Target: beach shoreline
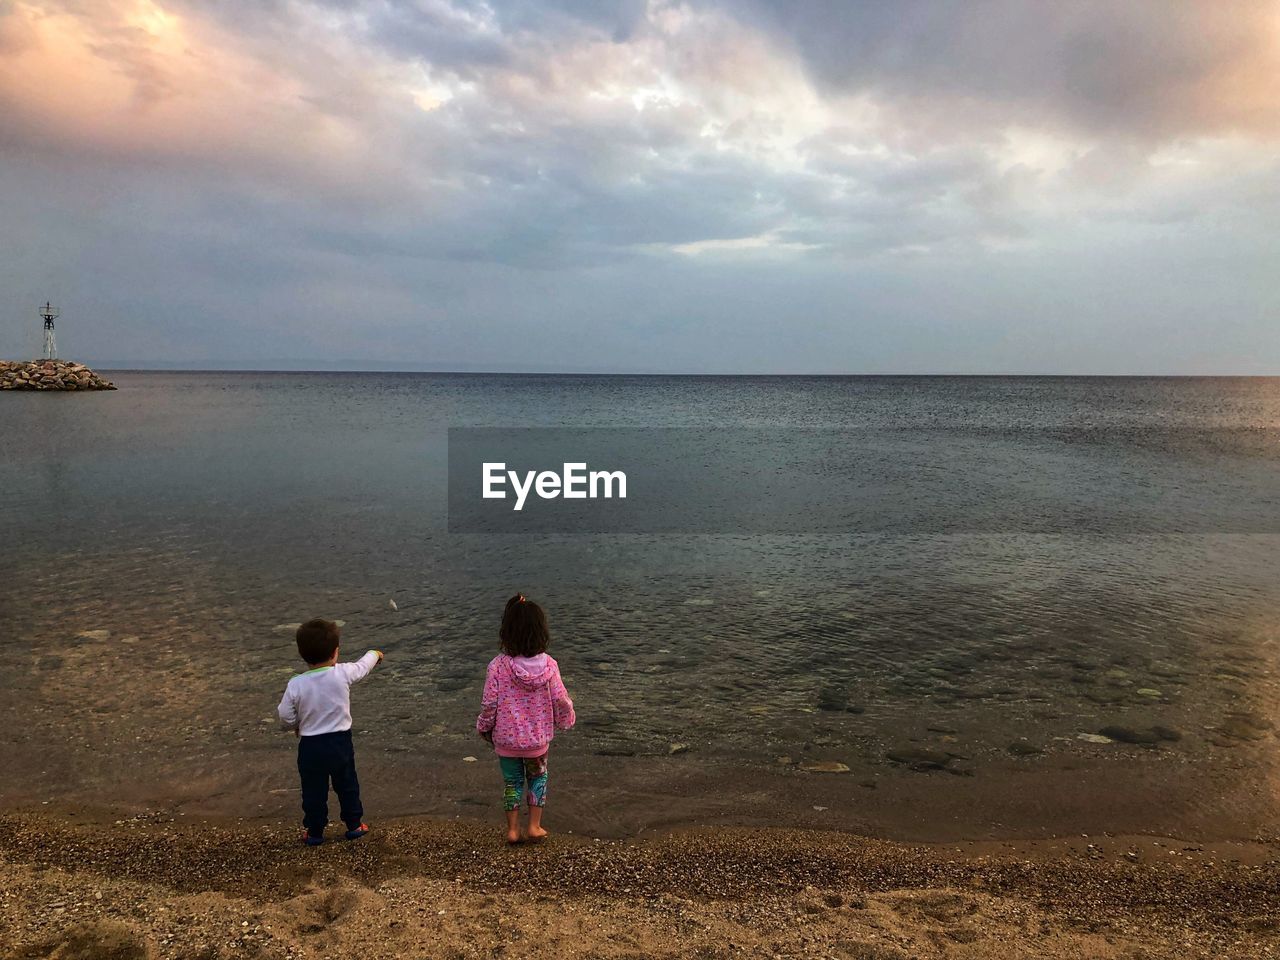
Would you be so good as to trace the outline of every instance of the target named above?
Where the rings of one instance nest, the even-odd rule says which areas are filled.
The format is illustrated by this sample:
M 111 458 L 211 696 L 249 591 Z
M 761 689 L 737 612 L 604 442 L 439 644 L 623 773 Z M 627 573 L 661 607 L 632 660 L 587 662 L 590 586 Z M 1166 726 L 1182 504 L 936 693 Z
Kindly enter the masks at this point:
M 636 840 L 678 829 L 708 827 L 834 830 L 903 842 L 1024 841 L 1101 834 L 1171 836 L 1194 842 L 1279 842 L 1280 771 L 1267 741 L 1235 747 L 1226 760 L 1195 762 L 1170 750 L 1120 744 L 1071 746 L 1072 753 L 986 759 L 968 776 L 884 760 L 879 746 L 835 753 L 852 766 L 826 773 L 823 756 L 780 757 L 772 762 L 750 762 L 694 746 L 679 755 L 607 756 L 571 733 L 552 751 L 548 817 L 553 828 L 572 835 Z M 102 822 L 156 815 L 228 822 L 241 818 L 296 822 L 300 815 L 294 740 L 265 726 L 248 739 L 185 751 L 166 733 L 156 742 L 118 737 L 119 745 L 59 743 L 31 728 L 5 742 L 10 777 L 0 796 L 7 809 L 27 809 Z M 461 734 L 415 749 L 357 733 L 355 741 L 366 811 L 373 820 L 433 817 L 500 822 L 502 783 L 489 745 Z
M 0 817 L 0 940 L 10 945 L 7 957 L 73 956 L 317 958 L 330 955 L 479 957 L 500 956 L 829 956 L 900 960 L 907 957 L 1263 957 L 1280 952 L 1280 843 L 1190 844 L 1150 837 L 1075 838 L 1067 841 L 907 844 L 830 831 L 709 828 L 678 831 L 644 840 L 601 840 L 556 834 L 545 845 L 505 848 L 495 824 L 416 817 L 378 821 L 370 838 L 309 849 L 299 846 L 292 820 L 197 821 L 160 814 L 108 822 L 100 811 L 18 812 Z

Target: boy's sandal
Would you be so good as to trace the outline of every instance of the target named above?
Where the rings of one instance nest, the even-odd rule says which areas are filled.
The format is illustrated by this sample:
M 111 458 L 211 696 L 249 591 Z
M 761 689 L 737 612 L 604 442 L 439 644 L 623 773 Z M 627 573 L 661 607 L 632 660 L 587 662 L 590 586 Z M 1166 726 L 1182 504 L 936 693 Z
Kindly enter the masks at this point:
M 304 845 L 309 846 L 317 846 L 323 844 L 324 840 L 323 836 L 314 836 L 304 829 L 301 835 L 301 840 Z
M 358 828 L 346 831 L 345 835 L 345 839 L 349 841 L 358 839 L 366 835 L 370 831 L 370 827 L 362 822 Z

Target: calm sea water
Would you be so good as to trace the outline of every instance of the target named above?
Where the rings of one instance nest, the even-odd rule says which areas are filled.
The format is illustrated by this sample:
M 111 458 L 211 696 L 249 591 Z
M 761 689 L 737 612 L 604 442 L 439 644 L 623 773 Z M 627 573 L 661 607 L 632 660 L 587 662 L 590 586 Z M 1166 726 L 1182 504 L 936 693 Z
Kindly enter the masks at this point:
M 662 755 L 677 740 L 706 755 L 772 763 L 777 755 L 871 762 L 908 727 L 966 730 L 961 770 L 1024 739 L 1047 754 L 1094 747 L 1077 737 L 1109 725 L 1172 727 L 1183 736 L 1159 749 L 1185 758 L 1273 743 L 1263 724 L 1278 702 L 1273 664 L 1279 619 L 1280 379 L 910 378 L 716 378 L 119 372 L 116 394 L 0 396 L 0 615 L 5 625 L 0 650 L 41 652 L 33 673 L 8 674 L 10 686 L 58 677 L 73 712 L 133 713 L 239 740 L 236 712 L 265 718 L 293 664 L 289 624 L 317 614 L 346 620 L 344 648 L 385 647 L 398 666 L 364 702 L 362 719 L 393 744 L 466 735 L 505 597 L 520 589 L 549 608 L 558 654 L 584 720 L 571 750 Z M 901 472 L 898 451 L 926 449 L 940 499 L 899 509 L 944 516 L 947 491 L 983 483 L 995 501 L 1105 470 L 1109 493 L 1074 480 L 1060 497 L 1083 522 L 1055 517 L 1054 532 L 1002 531 L 897 534 L 490 536 L 447 533 L 446 430 L 460 426 L 851 428 L 875 437 L 887 478 Z M 155 688 L 76 691 L 69 669 L 84 630 L 110 630 L 113 657 L 144 656 Z M 1132 534 L 1087 521 L 1114 507 L 1115 478 L 1148 495 L 1144 511 L 1175 518 L 1157 533 Z M 228 710 L 182 706 L 172 691 L 198 683 Z M 727 445 L 747 434 L 725 429 Z

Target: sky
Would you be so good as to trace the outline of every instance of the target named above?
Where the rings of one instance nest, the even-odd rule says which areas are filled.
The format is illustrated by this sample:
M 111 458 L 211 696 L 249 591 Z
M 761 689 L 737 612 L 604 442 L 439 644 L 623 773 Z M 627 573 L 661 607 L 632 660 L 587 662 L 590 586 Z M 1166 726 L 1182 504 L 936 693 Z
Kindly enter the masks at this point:
M 0 0 L 0 357 L 32 357 L 40 351 L 39 303 L 55 301 L 61 354 L 101 366 L 143 366 L 713 373 L 1280 373 L 1280 0 L 1072 0 L 690 0 Z

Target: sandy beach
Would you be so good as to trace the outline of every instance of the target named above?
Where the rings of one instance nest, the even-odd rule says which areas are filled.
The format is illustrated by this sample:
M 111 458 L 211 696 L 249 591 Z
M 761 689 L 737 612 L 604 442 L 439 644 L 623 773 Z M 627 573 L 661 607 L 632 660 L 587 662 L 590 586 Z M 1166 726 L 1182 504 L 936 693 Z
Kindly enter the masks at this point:
M 8 958 L 127 958 L 520 957 L 825 957 L 896 960 L 912 957 L 1253 958 L 1280 954 L 1280 842 L 1197 844 L 1152 837 L 1081 837 L 1070 840 L 919 845 L 888 842 L 839 833 L 769 829 L 699 829 L 639 842 L 555 835 L 542 845 L 506 848 L 493 826 L 412 817 L 380 823 L 368 839 L 308 849 L 297 845 L 292 825 L 274 821 L 203 822 L 150 814 L 113 822 L 83 810 L 0 817 L 0 935 Z

